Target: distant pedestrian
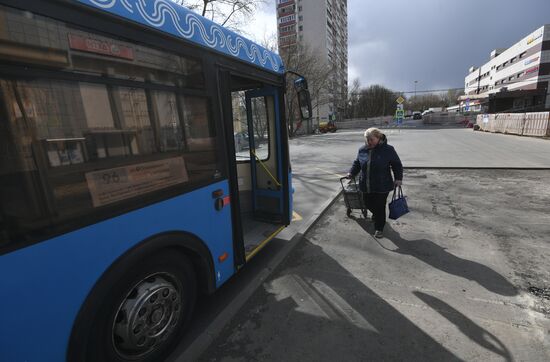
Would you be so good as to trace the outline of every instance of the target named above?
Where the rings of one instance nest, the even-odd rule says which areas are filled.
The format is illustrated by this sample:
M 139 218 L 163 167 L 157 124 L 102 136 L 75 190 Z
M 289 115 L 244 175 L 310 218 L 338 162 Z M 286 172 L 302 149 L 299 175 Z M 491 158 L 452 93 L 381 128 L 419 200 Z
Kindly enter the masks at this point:
M 372 127 L 366 130 L 364 134 L 366 144 L 359 149 L 357 157 L 348 173 L 348 177 L 355 177 L 359 173 L 359 188 L 363 193 L 363 198 L 366 206 L 372 213 L 375 226 L 375 237 L 379 238 L 383 237 L 383 231 L 386 221 L 386 208 L 387 198 L 390 192 L 397 186 L 402 186 L 403 169 L 401 161 L 394 148 L 388 144 L 386 136 L 377 128 Z M 393 171 L 393 179 L 390 170 Z

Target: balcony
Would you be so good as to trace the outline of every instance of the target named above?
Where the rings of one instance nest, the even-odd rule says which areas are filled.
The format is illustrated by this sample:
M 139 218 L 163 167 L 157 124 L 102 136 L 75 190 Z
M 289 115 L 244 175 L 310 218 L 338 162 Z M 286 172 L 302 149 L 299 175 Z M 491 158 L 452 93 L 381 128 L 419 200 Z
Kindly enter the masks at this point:
M 277 8 L 285 7 L 286 6 L 295 4 L 295 0 L 277 0 Z

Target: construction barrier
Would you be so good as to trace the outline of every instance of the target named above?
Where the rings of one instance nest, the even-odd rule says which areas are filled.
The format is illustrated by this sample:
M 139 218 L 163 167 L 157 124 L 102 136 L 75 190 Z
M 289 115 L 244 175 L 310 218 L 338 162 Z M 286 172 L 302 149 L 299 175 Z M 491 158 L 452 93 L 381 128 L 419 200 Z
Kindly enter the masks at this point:
M 495 130 L 495 123 L 496 115 L 494 114 L 490 114 L 489 117 L 489 121 L 488 126 L 486 130 L 486 131 L 493 132 L 494 134 Z
M 524 125 L 525 121 L 525 113 L 516 113 L 514 114 L 508 114 L 504 123 L 502 133 L 506 133 L 510 134 L 521 135 L 523 134 Z
M 520 135 L 535 136 L 543 137 L 550 136 L 550 112 L 535 112 L 531 113 L 510 113 L 488 114 L 481 114 L 476 116 L 476 123 L 481 130 L 493 133 L 500 133 Z
M 508 114 L 507 114 L 501 113 L 503 114 L 495 114 L 491 124 L 490 132 L 493 133 L 503 133 L 503 131 L 505 127 L 505 123 L 507 122 Z
M 534 136 L 539 136 L 541 137 L 550 136 L 550 126 L 549 124 L 550 112 L 537 112 L 535 113 L 527 113 L 525 116 L 525 123 L 523 131 L 523 135 Z

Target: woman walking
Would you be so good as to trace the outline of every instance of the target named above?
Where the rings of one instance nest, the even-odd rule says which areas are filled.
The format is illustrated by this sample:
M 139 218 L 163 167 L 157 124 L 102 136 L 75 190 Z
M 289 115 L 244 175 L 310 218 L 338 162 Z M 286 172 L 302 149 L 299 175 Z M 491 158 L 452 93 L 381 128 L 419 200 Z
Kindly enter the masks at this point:
M 348 177 L 355 177 L 359 173 L 359 189 L 363 194 L 363 198 L 366 206 L 372 213 L 375 226 L 375 237 L 379 238 L 383 237 L 383 231 L 386 221 L 386 205 L 389 192 L 402 184 L 403 170 L 402 164 L 395 150 L 391 145 L 387 144 L 387 137 L 377 128 L 370 128 L 365 131 L 364 135 L 366 144 L 359 149 L 357 157 L 348 173 Z M 393 171 L 393 179 L 391 171 Z

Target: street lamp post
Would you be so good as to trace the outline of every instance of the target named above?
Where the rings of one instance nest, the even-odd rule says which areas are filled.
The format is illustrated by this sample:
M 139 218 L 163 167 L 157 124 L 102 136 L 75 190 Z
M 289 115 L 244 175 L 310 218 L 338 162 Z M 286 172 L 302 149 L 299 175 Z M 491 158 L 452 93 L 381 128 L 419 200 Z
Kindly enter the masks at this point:
M 419 80 L 414 80 L 414 96 L 416 100 L 416 89 L 418 81 Z

